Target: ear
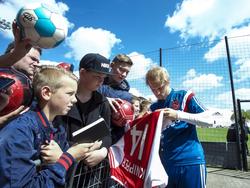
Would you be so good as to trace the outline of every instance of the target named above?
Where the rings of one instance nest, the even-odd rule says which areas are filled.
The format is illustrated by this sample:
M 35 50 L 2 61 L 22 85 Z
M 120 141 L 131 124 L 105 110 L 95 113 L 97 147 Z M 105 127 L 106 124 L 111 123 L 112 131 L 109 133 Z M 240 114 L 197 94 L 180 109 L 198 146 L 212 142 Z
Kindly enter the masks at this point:
M 52 94 L 52 91 L 50 87 L 48 86 L 43 86 L 41 90 L 41 96 L 44 100 L 48 101 L 50 98 Z
M 86 69 L 82 68 L 81 68 L 79 72 L 79 76 L 80 75 L 86 72 Z
M 169 87 L 170 83 L 170 80 L 168 80 L 167 82 L 166 80 L 166 85 L 168 85 Z

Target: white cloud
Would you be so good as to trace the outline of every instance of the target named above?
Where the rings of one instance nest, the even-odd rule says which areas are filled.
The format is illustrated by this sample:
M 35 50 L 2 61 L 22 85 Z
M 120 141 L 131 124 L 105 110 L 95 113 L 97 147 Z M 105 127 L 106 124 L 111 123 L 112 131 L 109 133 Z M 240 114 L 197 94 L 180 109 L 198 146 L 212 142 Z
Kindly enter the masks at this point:
M 148 58 L 147 59 L 144 55 L 137 52 L 133 52 L 129 54 L 128 55 L 134 63 L 129 74 L 127 78 L 129 80 L 136 80 L 141 78 L 144 79 L 146 74 L 147 70 L 154 65 L 155 65 L 152 59 Z
M 196 72 L 195 69 L 192 69 L 188 70 L 186 75 L 185 78 L 186 80 L 191 79 L 192 79 L 196 76 Z
M 109 58 L 111 54 L 111 50 L 114 46 L 115 45 L 120 43 L 122 41 L 118 38 L 115 37 L 117 36 L 109 31 L 99 28 L 96 29 L 91 27 L 80 27 L 69 36 L 66 40 L 66 44 L 72 49 L 71 52 L 67 53 L 66 56 L 68 58 L 72 58 L 72 57 L 77 61 L 79 61 L 85 54 L 90 53 L 99 53 L 108 58 Z
M 58 63 L 59 62 L 48 60 L 41 60 L 39 64 L 42 65 L 57 65 Z
M 0 1 L 0 18 L 5 19 L 10 22 L 12 22 L 16 17 L 16 15 L 20 8 L 25 5 L 32 3 L 44 3 L 49 5 L 57 10 L 63 15 L 69 10 L 69 8 L 66 4 L 61 2 L 57 2 L 54 0 L 13 0 L 10 0 L 6 1 Z M 13 39 L 13 36 L 12 31 L 8 30 L 4 30 L 6 31 L 0 32 L 0 34 L 7 38 Z M 65 16 L 64 18 L 67 23 L 69 28 L 72 28 L 74 24 L 69 22 L 67 18 Z
M 138 97 L 143 95 L 142 94 L 137 88 L 136 88 L 130 88 L 129 92 Z
M 184 78 L 185 79 L 182 84 L 183 86 L 184 87 L 192 90 L 196 92 L 201 92 L 205 90 L 211 89 L 213 88 L 222 86 L 221 80 L 222 82 L 223 78 L 223 77 L 215 75 L 216 74 L 197 74 L 195 70 L 196 69 L 190 69 Z
M 223 40 L 219 42 L 216 45 L 210 49 L 209 50 L 209 51 L 204 54 L 204 58 L 207 62 L 211 63 L 221 58 L 225 58 L 227 57 L 226 52 L 226 48 L 225 41 Z
M 247 52 L 241 49 L 239 49 L 239 46 L 246 46 L 246 49 L 249 45 L 250 47 L 250 43 L 249 36 L 245 36 L 243 35 L 249 35 L 250 33 L 250 24 L 247 26 L 243 27 L 239 29 L 236 28 L 231 30 L 230 32 L 226 33 L 227 36 L 233 36 L 235 37 L 236 38 L 231 38 L 229 37 L 228 40 L 230 51 L 230 57 L 238 58 L 242 58 L 249 57 L 249 53 L 247 50 Z M 210 48 L 208 52 L 204 55 L 204 58 L 209 62 L 213 62 L 221 58 L 226 58 L 226 48 L 225 41 L 223 40 L 219 41 L 214 47 Z M 244 37 L 237 37 L 234 36 L 244 36 Z
M 236 82 L 242 82 L 248 80 L 250 77 L 249 70 L 250 72 L 250 59 L 242 59 L 238 60 L 235 64 L 240 66 L 239 67 L 234 73 L 234 77 Z
M 225 92 L 220 94 L 216 97 L 215 96 L 215 101 L 222 103 L 223 101 L 223 104 L 228 106 L 228 105 L 232 106 L 232 95 L 231 91 L 227 91 L 229 92 Z M 235 95 L 236 99 L 245 100 L 249 100 L 249 98 L 250 88 L 242 88 L 235 90 Z M 250 107 L 250 102 L 245 102 L 247 103 L 241 103 L 242 110 L 243 109 L 248 109 L 249 111 Z
M 249 0 L 237 0 L 237 2 L 234 0 L 183 0 L 182 4 L 178 4 L 176 9 L 172 16 L 168 15 L 165 24 L 166 27 L 169 27 L 171 32 L 180 32 L 180 37 L 186 40 L 190 38 L 196 37 L 214 39 L 217 37 L 221 37 L 230 32 L 232 29 L 241 27 L 245 24 L 250 21 L 250 11 Z

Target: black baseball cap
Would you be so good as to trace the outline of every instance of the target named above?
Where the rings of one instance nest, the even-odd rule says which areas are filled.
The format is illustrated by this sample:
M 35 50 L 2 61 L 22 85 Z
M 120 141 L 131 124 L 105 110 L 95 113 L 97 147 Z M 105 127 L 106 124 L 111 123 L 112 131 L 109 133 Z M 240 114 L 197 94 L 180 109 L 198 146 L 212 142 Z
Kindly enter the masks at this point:
M 106 74 L 111 74 L 111 72 L 110 61 L 108 59 L 101 55 L 97 53 L 88 53 L 82 58 L 80 62 L 79 69 L 83 68 L 87 70 L 89 70 L 95 72 Z

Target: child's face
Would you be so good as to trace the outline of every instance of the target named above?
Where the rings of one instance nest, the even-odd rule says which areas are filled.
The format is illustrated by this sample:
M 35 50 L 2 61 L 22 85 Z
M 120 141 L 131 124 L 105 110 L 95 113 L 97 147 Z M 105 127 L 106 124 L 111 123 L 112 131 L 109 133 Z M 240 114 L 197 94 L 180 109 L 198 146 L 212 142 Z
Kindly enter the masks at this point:
M 117 83 L 121 83 L 127 76 L 131 69 L 131 65 L 129 65 L 125 63 L 114 63 L 112 64 L 111 65 L 112 69 L 112 73 L 115 75 L 112 75 L 113 81 L 114 79 Z
M 137 100 L 133 101 L 132 103 L 134 111 L 134 115 L 137 116 L 139 114 L 140 110 L 140 102 Z
M 95 91 L 102 85 L 104 80 L 106 76 L 106 74 L 94 72 L 92 71 L 84 71 L 82 77 L 84 78 L 82 83 L 83 85 L 81 86 L 80 84 L 80 87 L 83 87 L 89 90 L 90 91 Z
M 65 76 L 62 80 L 63 86 L 55 91 L 54 93 L 53 91 L 50 101 L 50 108 L 51 112 L 55 115 L 66 115 L 73 105 L 77 100 L 75 96 L 77 88 L 77 82 L 74 80 L 70 78 Z

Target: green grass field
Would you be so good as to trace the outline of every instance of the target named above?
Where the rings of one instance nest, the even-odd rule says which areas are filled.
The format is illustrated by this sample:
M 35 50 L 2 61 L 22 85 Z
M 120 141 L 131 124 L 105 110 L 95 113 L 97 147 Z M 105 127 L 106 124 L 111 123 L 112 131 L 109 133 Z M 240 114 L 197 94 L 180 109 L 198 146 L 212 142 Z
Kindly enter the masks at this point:
M 226 142 L 227 128 L 197 128 L 198 136 L 200 141 L 204 141 L 219 142 Z
M 226 142 L 226 137 L 228 128 L 197 128 L 197 130 L 198 136 L 200 141 L 217 142 Z M 248 141 L 248 147 L 250 150 L 250 138 Z

